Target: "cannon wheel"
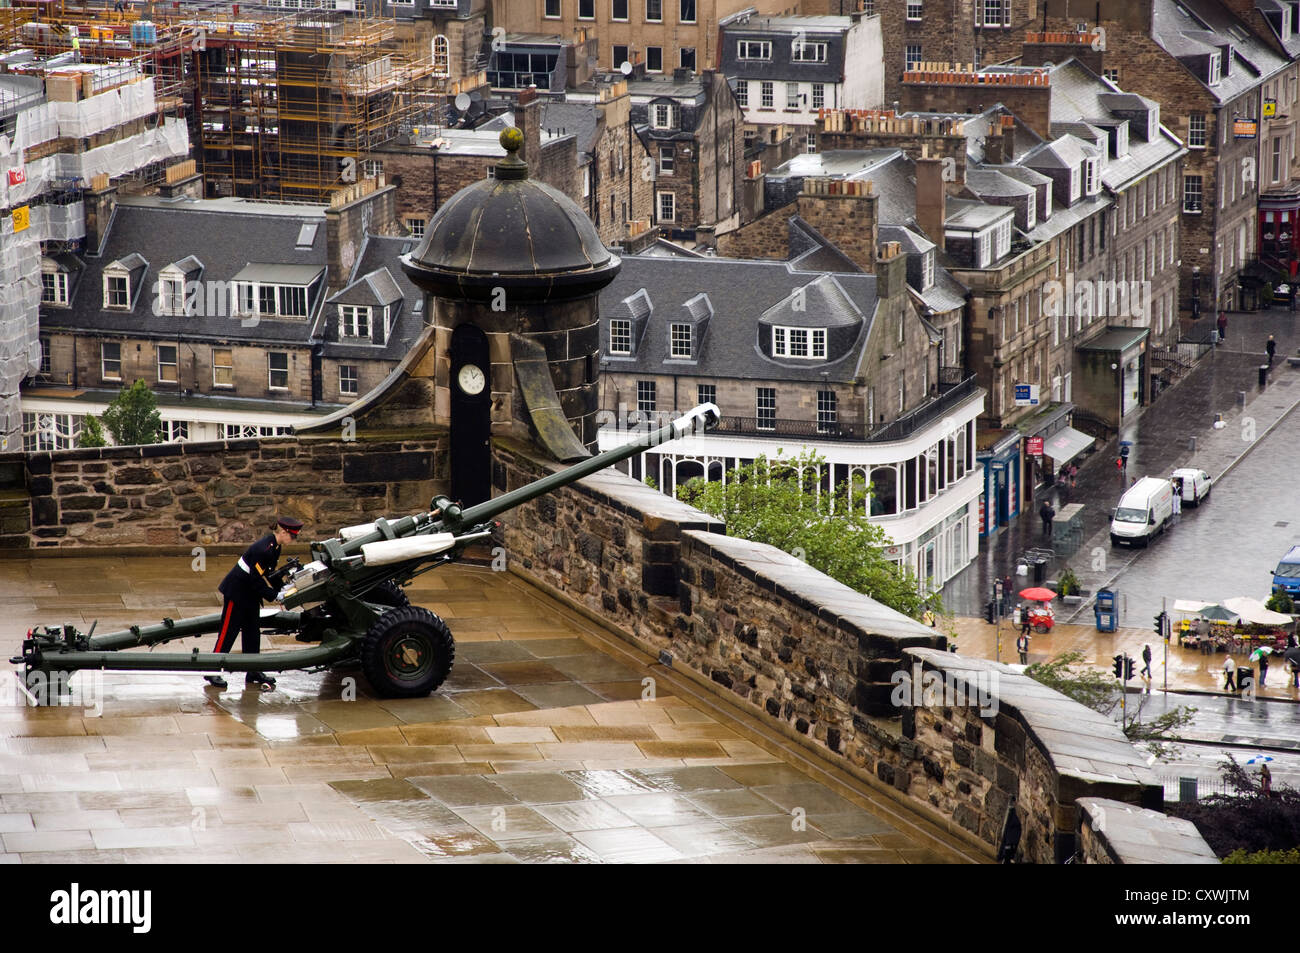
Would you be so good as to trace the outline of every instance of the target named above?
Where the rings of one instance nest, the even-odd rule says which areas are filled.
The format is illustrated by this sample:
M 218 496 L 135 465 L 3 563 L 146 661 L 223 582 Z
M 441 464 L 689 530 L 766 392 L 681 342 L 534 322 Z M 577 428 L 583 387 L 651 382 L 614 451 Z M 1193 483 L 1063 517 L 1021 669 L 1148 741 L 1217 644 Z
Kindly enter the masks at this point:
M 391 580 L 386 580 L 372 588 L 365 593 L 365 600 L 375 604 L 391 607 L 405 607 L 411 604 L 407 595 L 401 587 Z
M 1040 624 L 1035 624 L 1034 629 L 1036 633 L 1042 634 L 1046 633 L 1051 630 L 1049 627 L 1043 624 L 1039 623 Z
M 361 652 L 362 670 L 376 691 L 383 697 L 423 697 L 437 689 L 449 674 L 454 658 L 454 639 L 444 620 L 423 607 L 404 606 L 389 610 L 374 623 L 364 637 Z

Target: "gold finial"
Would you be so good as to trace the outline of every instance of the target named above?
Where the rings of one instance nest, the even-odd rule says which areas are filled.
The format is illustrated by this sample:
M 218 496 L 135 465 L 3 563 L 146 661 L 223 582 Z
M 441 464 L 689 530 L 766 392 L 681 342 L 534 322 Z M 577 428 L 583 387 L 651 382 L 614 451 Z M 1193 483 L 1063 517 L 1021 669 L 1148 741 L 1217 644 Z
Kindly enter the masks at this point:
M 519 180 L 528 178 L 528 167 L 518 154 L 524 145 L 524 134 L 518 127 L 508 127 L 499 134 L 499 142 L 508 154 L 496 164 L 496 177 L 500 180 Z

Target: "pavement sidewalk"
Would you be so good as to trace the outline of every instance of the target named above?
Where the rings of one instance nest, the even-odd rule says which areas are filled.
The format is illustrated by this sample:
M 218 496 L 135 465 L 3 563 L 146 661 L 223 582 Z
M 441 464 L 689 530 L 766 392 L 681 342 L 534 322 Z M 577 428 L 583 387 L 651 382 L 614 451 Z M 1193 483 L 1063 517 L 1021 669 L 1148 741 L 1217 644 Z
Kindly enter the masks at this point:
M 979 556 L 944 587 L 943 596 L 947 609 L 960 615 L 981 616 L 996 579 L 1010 573 L 1017 587 L 1032 582 L 1014 574 L 1019 555 L 1029 548 L 1047 545 L 1036 513 L 1045 495 L 1059 509 L 1069 502 L 1084 504 L 1082 544 L 1073 555 L 1059 556 L 1047 570 L 1051 580 L 1068 564 L 1085 590 L 1092 592 L 1111 583 L 1136 555 L 1111 552 L 1108 536 L 1110 512 L 1127 485 L 1143 475 L 1164 475 L 1181 466 L 1204 468 L 1216 481 L 1229 471 L 1300 403 L 1300 371 L 1284 360 L 1300 348 L 1300 315 L 1281 309 L 1229 314 L 1227 340 L 1199 362 L 1182 380 L 1167 389 L 1116 437 L 1077 461 L 1079 472 L 1076 488 L 1050 488 L 1025 505 L 1018 519 L 992 537 L 982 540 Z M 1270 334 L 1276 338 L 1277 354 L 1266 388 L 1258 387 L 1259 366 L 1266 361 L 1265 344 Z M 1127 474 L 1120 474 L 1115 467 L 1119 439 L 1132 442 Z M 1090 600 L 1077 611 L 1062 615 L 1064 621 L 1091 620 Z M 1185 334 L 1196 339 L 1212 325 L 1212 319 L 1205 319 Z

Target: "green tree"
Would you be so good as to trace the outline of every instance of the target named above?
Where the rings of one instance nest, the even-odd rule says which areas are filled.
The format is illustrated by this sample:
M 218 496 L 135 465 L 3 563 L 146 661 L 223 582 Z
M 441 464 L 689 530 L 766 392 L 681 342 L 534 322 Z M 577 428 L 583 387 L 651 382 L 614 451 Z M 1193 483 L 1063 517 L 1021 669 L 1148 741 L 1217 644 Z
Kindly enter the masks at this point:
M 155 395 L 144 381 L 136 380 L 130 387 L 122 389 L 102 416 L 102 421 L 117 445 L 151 444 L 160 442 L 161 420 Z
M 1030 664 L 1025 670 L 1025 674 L 1083 705 L 1104 715 L 1111 716 L 1125 697 L 1113 679 L 1091 667 L 1076 670 L 1071 667 L 1084 661 L 1083 653 L 1071 650 L 1046 662 Z M 1122 728 L 1125 734 L 1134 744 L 1142 744 L 1155 758 L 1164 760 L 1173 756 L 1177 749 L 1169 743 L 1178 729 L 1190 724 L 1197 710 L 1190 706 L 1179 706 L 1148 721 L 1141 718 L 1146 696 L 1140 695 L 1131 721 Z
M 104 431 L 99 418 L 92 414 L 87 414 L 83 421 L 82 429 L 77 441 L 78 448 L 93 448 L 106 446 L 107 442 Z
M 939 596 L 924 594 L 914 574 L 885 558 L 882 547 L 891 544 L 883 529 L 862 515 L 868 487 L 863 482 L 837 487 L 833 493 L 818 492 L 816 474 L 825 461 L 816 454 L 806 452 L 796 458 L 770 460 L 764 457 L 728 473 L 726 484 L 695 479 L 677 488 L 680 499 L 725 521 L 730 535 L 773 545 L 848 586 L 907 615 L 918 618 L 926 608 L 942 614 Z

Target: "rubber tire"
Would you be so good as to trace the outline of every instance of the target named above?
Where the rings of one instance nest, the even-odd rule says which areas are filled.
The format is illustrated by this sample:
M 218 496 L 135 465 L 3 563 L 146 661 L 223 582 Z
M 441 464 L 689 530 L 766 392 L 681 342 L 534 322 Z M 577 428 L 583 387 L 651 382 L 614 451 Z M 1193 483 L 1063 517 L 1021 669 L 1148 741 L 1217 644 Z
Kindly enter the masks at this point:
M 410 606 L 410 601 L 403 588 L 390 580 L 386 580 L 367 591 L 363 597 L 365 601 L 375 604 L 395 608 Z
M 405 606 L 388 610 L 373 624 L 364 637 L 360 655 L 362 671 L 380 697 L 393 698 L 425 697 L 438 688 L 448 676 L 454 662 L 455 648 L 453 636 L 444 621 L 434 613 L 421 607 Z M 416 671 L 406 673 L 393 669 L 390 656 L 400 642 L 412 641 L 417 651 L 428 654 L 427 663 L 422 663 Z
M 1034 631 L 1039 634 L 1045 634 L 1051 630 L 1046 626 L 1041 624 L 1036 624 L 1034 627 Z

